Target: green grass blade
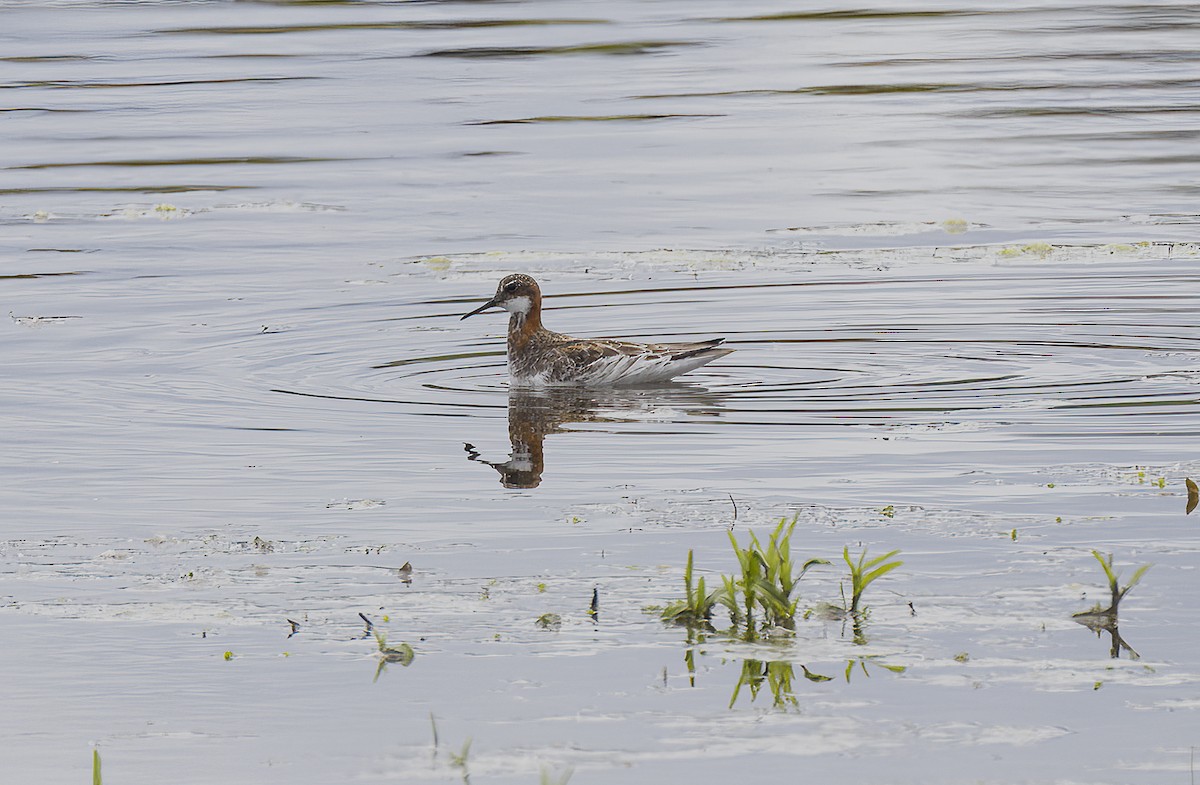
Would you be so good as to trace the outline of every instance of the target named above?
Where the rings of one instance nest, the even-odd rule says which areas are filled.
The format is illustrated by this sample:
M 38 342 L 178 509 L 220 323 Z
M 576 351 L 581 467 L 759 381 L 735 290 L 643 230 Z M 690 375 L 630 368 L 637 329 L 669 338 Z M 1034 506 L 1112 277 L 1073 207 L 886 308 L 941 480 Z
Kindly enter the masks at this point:
M 1107 559 L 1097 550 L 1093 549 L 1091 553 L 1101 565 L 1104 571 L 1110 587 L 1115 594 L 1117 590 L 1117 577 L 1114 573 L 1112 567 L 1112 562 L 1113 558 L 1112 554 L 1108 554 Z
M 697 586 L 696 601 L 692 605 L 695 612 L 706 619 L 710 616 L 715 597 L 715 592 L 711 595 L 707 593 L 705 577 L 701 576 L 698 581 Z
M 1121 589 L 1118 597 L 1118 601 L 1131 591 L 1138 583 L 1147 571 L 1151 568 L 1152 564 L 1145 564 L 1137 569 L 1128 583 L 1125 587 Z
M 831 561 L 820 558 L 812 558 L 805 562 L 801 567 L 800 576 L 802 576 L 811 568 L 818 565 L 830 565 Z
M 92 773 L 93 785 L 102 785 L 101 765 L 101 761 L 99 753 L 97 749 L 93 749 L 93 762 Z
M 790 598 L 777 586 L 766 580 L 759 580 L 756 584 L 756 596 L 767 617 L 768 621 L 775 623 L 786 620 L 789 615 L 789 610 L 792 606 Z
M 1122 593 L 1126 593 L 1136 585 L 1144 575 L 1153 565 L 1147 564 L 1138 568 L 1133 575 L 1129 582 L 1124 589 Z
M 864 588 L 878 578 L 890 571 L 903 565 L 903 562 L 898 561 L 886 564 L 863 576 L 863 586 Z
M 740 565 L 744 560 L 744 553 L 733 531 L 728 531 L 727 534 L 736 557 L 737 557 Z
M 899 553 L 899 550 L 894 550 L 890 552 L 875 558 L 863 564 L 860 562 L 862 570 L 867 570 L 883 562 Z M 863 556 L 865 557 L 866 551 L 864 550 Z
M 675 601 L 668 604 L 660 613 L 660 617 L 666 621 L 673 621 L 677 619 L 688 610 L 688 604 L 684 601 Z

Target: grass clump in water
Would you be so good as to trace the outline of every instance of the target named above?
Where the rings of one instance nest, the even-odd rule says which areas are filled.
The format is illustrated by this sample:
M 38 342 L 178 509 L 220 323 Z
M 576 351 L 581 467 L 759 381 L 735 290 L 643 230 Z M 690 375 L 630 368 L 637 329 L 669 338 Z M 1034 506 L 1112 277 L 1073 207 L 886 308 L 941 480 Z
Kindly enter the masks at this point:
M 745 545 L 730 530 L 729 537 L 739 568 L 733 575 L 720 575 L 721 586 L 711 591 L 703 578 L 694 578 L 694 553 L 689 551 L 684 576 L 685 596 L 663 608 L 653 607 L 644 610 L 687 628 L 689 645 L 713 631 L 712 616 L 718 605 L 728 610 L 731 626 L 721 634 L 749 642 L 781 632 L 787 634 L 794 631 L 800 600 L 797 589 L 801 578 L 814 566 L 831 564 L 828 560 L 814 557 L 799 564 L 793 557 L 790 540 L 798 521 L 798 517 L 781 519 L 763 543 L 752 531 Z M 866 616 L 862 603 L 864 592 L 875 581 L 904 563 L 893 558 L 901 551 L 896 549 L 869 560 L 866 549 L 853 560 L 846 546 L 842 556 L 850 570 L 850 599 L 847 603 L 845 582 L 842 586 L 842 602 L 840 606 L 822 601 L 800 613 L 803 619 L 814 617 L 826 620 L 853 619 L 855 643 L 866 643 L 863 627 Z M 689 675 L 694 674 L 694 651 L 686 654 Z
M 748 640 L 756 639 L 760 632 L 775 628 L 793 629 L 799 601 L 796 591 L 799 581 L 810 568 L 819 564 L 829 564 L 827 560 L 816 558 L 810 559 L 797 567 L 791 556 L 790 539 L 799 518 L 794 517 L 790 522 L 783 518 L 769 536 L 765 546 L 752 531 L 749 542 L 744 548 L 732 531 L 728 535 L 740 568 L 737 574 L 721 576 L 722 586 L 710 592 L 704 578 L 693 579 L 694 555 L 690 550 L 684 574 L 685 597 L 671 603 L 659 613 L 664 620 L 684 625 L 692 629 L 699 627 L 711 628 L 711 618 L 716 606 L 720 605 L 728 609 L 734 632 Z
M 755 637 L 755 610 L 761 610 L 763 628 L 777 627 L 793 630 L 799 598 L 794 594 L 799 581 L 808 570 L 819 564 L 830 564 L 827 560 L 816 558 L 807 560 L 796 575 L 790 551 L 790 539 L 799 518 L 795 517 L 789 522 L 782 518 L 764 547 L 752 531 L 748 546 L 743 548 L 731 530 L 729 537 L 740 566 L 740 576 L 724 576 L 724 589 L 718 597 L 731 611 L 735 625 L 744 622 L 748 638 Z M 736 599 L 739 590 L 742 598 L 741 609 Z

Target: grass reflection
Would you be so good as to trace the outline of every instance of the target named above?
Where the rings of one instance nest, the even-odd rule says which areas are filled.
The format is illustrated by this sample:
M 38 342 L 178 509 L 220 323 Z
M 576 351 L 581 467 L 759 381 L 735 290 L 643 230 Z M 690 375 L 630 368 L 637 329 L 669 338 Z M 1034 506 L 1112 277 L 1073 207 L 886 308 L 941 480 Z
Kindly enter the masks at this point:
M 748 687 L 751 703 L 755 702 L 764 684 L 767 686 L 772 698 L 773 708 L 786 710 L 790 708 L 798 708 L 798 701 L 794 693 L 793 683 L 794 679 L 794 665 L 788 661 L 769 661 L 765 662 L 753 659 L 747 659 L 743 661 L 741 673 L 730 698 L 729 709 L 734 707 L 743 688 Z

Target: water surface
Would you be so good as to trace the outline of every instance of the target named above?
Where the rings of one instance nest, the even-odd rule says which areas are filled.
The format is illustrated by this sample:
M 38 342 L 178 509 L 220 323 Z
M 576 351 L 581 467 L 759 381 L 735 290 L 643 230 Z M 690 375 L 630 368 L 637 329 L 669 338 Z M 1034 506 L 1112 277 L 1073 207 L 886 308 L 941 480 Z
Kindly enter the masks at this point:
M 0 767 L 25 781 L 85 781 L 95 745 L 111 782 L 537 782 L 541 771 L 576 782 L 717 782 L 799 771 L 826 782 L 1179 782 L 1190 773 L 1200 668 L 1193 642 L 1197 537 L 1183 482 L 1200 475 L 1196 183 L 1196 10 L 1185 4 L 884 5 L 880 7 L 561 2 L 0 3 L 0 107 L 6 142 L 0 177 L 3 474 L 0 603 L 9 709 L 0 724 Z M 781 516 L 798 517 L 793 547 L 803 558 L 900 549 L 905 565 L 871 588 L 863 630 L 814 614 L 788 635 L 753 643 L 665 626 L 643 608 L 678 598 L 687 551 L 710 581 L 735 569 L 727 534 L 765 533 Z M 726 336 L 735 353 L 664 388 L 510 394 L 500 315 L 459 321 L 514 270 L 542 281 L 548 326 L 568 333 L 654 341 Z M 1126 579 L 1140 563 L 1155 565 L 1122 605 L 1119 639 L 1070 620 L 1107 593 L 1092 548 L 1112 554 Z M 840 601 L 844 569 L 832 565 L 803 579 L 803 606 Z M 380 662 L 376 631 L 416 652 L 412 663 Z

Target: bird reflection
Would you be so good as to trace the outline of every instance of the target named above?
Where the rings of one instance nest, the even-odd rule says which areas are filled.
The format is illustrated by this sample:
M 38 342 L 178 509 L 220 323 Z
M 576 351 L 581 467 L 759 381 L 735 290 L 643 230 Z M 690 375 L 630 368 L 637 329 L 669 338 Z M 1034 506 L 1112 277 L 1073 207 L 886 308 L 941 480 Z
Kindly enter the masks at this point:
M 468 459 L 491 466 L 499 473 L 501 485 L 508 488 L 534 488 L 540 485 L 545 465 L 543 443 L 546 435 L 570 431 L 568 425 L 575 423 L 614 423 L 626 421 L 668 421 L 682 414 L 716 416 L 721 413 L 720 396 L 696 385 L 673 384 L 665 387 L 614 389 L 551 388 L 537 390 L 512 390 L 509 396 L 507 414 L 511 452 L 508 460 L 496 462 L 486 460 L 475 446 L 469 443 L 464 444 Z

